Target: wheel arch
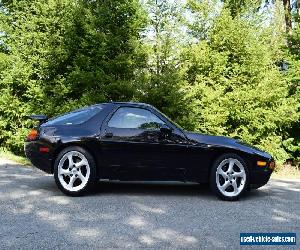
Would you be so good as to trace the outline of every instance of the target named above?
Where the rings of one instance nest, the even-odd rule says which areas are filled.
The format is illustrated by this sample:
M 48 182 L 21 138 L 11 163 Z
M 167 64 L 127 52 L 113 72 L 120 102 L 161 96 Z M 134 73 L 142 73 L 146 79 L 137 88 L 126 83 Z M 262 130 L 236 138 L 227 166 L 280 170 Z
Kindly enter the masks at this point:
M 209 180 L 211 174 L 211 170 L 216 160 L 223 155 L 228 154 L 235 154 L 242 158 L 245 162 L 246 163 L 249 170 L 251 169 L 251 162 L 250 157 L 251 157 L 248 152 L 246 152 L 232 148 L 222 147 L 218 147 L 220 148 L 216 148 L 212 158 L 209 164 L 209 169 L 210 167 L 208 179 Z
M 245 192 L 250 189 L 251 178 L 249 166 L 249 153 L 238 150 L 233 150 L 227 149 L 229 150 L 221 150 L 216 154 L 212 163 L 209 175 L 209 180 L 210 186 L 213 192 L 218 195 L 221 199 L 231 201 L 238 200 L 241 195 Z M 218 185 L 216 179 L 216 170 L 223 160 L 228 159 L 230 158 L 236 158 L 243 166 L 246 172 L 244 181 L 245 183 L 239 185 L 243 185 L 242 190 L 235 196 L 227 196 L 223 193 L 221 194 L 222 191 L 217 187 Z M 231 179 L 230 182 L 231 184 Z
M 90 147 L 86 145 L 82 145 L 81 143 L 77 142 L 68 142 L 60 145 L 55 149 L 52 157 L 51 168 L 51 172 L 53 175 L 54 171 L 54 164 L 56 159 L 61 151 L 69 147 L 75 146 L 80 147 L 87 151 L 92 156 L 94 160 L 96 165 L 97 175 L 99 175 L 100 169 L 99 171 L 99 166 L 97 158 L 95 153 Z

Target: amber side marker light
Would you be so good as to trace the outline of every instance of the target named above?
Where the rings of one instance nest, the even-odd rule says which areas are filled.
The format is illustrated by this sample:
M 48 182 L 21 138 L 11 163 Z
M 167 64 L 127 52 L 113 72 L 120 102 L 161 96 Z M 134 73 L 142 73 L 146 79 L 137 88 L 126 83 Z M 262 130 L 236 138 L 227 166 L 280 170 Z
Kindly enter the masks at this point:
M 38 131 L 35 129 L 31 129 L 28 135 L 27 136 L 27 140 L 36 140 L 38 136 Z
M 265 167 L 267 164 L 267 162 L 263 161 L 257 161 L 257 166 L 261 167 Z

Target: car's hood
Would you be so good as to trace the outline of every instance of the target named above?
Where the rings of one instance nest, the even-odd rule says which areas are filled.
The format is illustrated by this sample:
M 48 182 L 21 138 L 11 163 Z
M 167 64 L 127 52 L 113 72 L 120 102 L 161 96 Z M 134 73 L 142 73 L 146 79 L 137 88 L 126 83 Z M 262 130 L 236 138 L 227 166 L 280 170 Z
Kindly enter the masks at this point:
M 216 145 L 224 146 L 228 146 L 233 145 L 236 141 L 237 140 L 228 137 L 222 136 L 204 135 L 206 134 L 197 133 L 193 132 L 185 131 L 185 133 L 189 140 L 190 140 L 196 143 L 202 143 Z
M 250 153 L 255 154 L 271 159 L 272 157 L 271 155 L 253 146 L 247 144 L 243 142 L 229 137 L 221 136 L 215 136 L 198 133 L 193 132 L 185 131 L 185 133 L 189 140 L 191 140 L 193 143 L 208 144 L 212 146 L 219 147 L 233 148 L 234 149 Z

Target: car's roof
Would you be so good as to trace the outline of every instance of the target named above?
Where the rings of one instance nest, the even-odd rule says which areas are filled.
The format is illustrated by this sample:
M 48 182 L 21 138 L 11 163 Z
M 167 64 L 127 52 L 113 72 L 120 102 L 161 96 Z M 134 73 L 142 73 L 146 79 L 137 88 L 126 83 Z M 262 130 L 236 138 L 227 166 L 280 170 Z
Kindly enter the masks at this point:
M 152 105 L 146 103 L 134 102 L 110 102 L 106 103 L 99 103 L 98 105 L 104 104 L 108 104 L 117 105 L 124 106 L 128 105 L 133 106 L 143 106 L 152 107 Z

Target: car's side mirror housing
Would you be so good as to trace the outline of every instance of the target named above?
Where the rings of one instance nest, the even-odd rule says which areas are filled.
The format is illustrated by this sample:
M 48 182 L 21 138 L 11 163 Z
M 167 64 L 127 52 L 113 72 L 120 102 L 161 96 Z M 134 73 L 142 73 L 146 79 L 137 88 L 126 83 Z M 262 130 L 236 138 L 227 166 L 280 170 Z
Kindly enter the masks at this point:
M 160 127 L 160 129 L 161 133 L 166 134 L 171 134 L 173 130 L 173 129 L 164 124 Z

